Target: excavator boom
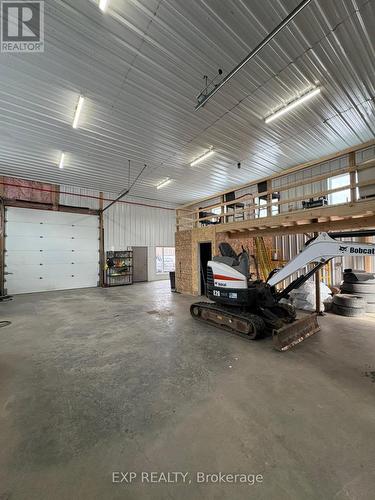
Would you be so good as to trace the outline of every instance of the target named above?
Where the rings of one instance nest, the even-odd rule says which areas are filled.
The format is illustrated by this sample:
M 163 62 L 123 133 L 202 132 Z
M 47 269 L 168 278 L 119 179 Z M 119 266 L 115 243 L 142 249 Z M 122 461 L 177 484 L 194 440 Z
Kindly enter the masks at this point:
M 326 233 L 321 233 L 318 237 L 309 243 L 304 250 L 270 278 L 267 282 L 270 286 L 274 286 L 283 281 L 293 274 L 304 268 L 309 264 L 313 262 L 324 264 L 335 257 L 356 256 L 375 256 L 375 245 L 366 243 L 348 242 L 337 241 Z

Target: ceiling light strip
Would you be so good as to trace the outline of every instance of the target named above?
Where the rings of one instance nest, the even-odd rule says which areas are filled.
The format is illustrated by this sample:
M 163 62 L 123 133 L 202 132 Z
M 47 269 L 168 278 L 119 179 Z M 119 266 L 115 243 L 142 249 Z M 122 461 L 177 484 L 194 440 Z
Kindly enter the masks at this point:
M 287 105 L 274 113 L 265 118 L 265 123 L 269 123 L 286 113 L 290 111 L 296 107 L 310 99 L 321 92 L 321 90 L 319 87 L 311 90 L 302 95 L 301 97 L 291 102 Z
M 73 122 L 72 126 L 75 130 L 78 126 L 78 124 L 81 112 L 83 107 L 84 101 L 85 100 L 83 96 L 81 94 L 79 97 L 78 103 L 76 108 Z
M 101 12 L 105 12 L 107 10 L 108 4 L 108 0 L 99 0 L 99 8 L 103 11 Z
M 211 147 L 209 151 L 205 153 L 201 156 L 194 160 L 190 165 L 192 167 L 200 163 L 214 154 L 216 152 L 212 149 Z
M 61 156 L 59 164 L 59 169 L 63 169 L 64 167 L 65 153 L 61 153 Z
M 157 189 L 160 189 L 166 186 L 172 182 L 172 179 L 168 178 L 169 179 L 166 179 L 156 186 Z

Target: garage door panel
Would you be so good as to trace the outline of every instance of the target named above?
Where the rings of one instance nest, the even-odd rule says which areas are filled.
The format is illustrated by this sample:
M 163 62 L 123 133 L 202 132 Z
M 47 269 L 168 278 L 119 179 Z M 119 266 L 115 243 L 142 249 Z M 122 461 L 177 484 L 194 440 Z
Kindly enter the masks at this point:
M 18 279 L 22 279 L 22 276 L 26 274 L 46 278 L 50 276 L 55 278 L 57 276 L 69 276 L 73 274 L 89 274 L 90 272 L 97 263 L 97 261 L 93 260 L 90 262 L 86 262 L 82 264 L 78 264 L 73 262 L 60 263 L 56 264 L 52 263 L 44 264 L 25 265 L 20 268 L 13 268 L 11 276 L 15 276 Z
M 17 281 L 13 281 L 9 276 L 6 281 L 6 285 L 9 290 L 12 286 L 14 290 L 12 294 L 30 293 L 35 292 L 57 290 L 62 290 L 80 288 L 95 287 L 98 283 L 98 277 L 95 272 L 91 277 L 86 274 L 63 275 L 59 275 L 55 277 L 47 276 L 37 276 L 33 274 L 26 274 L 28 273 L 22 275 L 22 279 L 18 279 Z M 88 286 L 88 280 L 91 280 L 91 284 Z
M 88 226 L 92 227 L 94 226 L 98 226 L 98 220 L 96 216 L 89 216 L 85 215 L 50 211 L 25 209 L 19 208 L 6 208 L 6 221 L 15 223 L 48 224 L 55 224 L 65 226 L 74 225 L 83 227 Z
M 75 265 L 49 266 L 26 266 L 21 269 L 12 269 L 12 274 L 6 277 L 6 287 L 10 293 L 14 294 L 53 290 L 58 290 L 78 288 L 93 287 L 97 286 L 98 282 L 98 273 L 94 270 L 98 264 L 94 262 L 86 265 L 82 268 Z
M 27 248 L 31 251 L 53 251 L 51 252 L 68 251 L 72 252 L 81 251 L 89 251 L 93 249 L 97 251 L 98 247 L 98 242 L 91 240 L 88 238 L 71 239 L 65 238 L 46 238 L 21 236 L 6 237 L 6 249 L 8 253 L 19 250 L 21 248 L 25 248 L 24 243 L 27 238 Z
M 46 265 L 51 264 L 69 264 L 73 263 L 83 265 L 88 262 L 99 262 L 99 253 L 93 249 L 94 250 L 75 252 L 68 251 L 64 252 L 60 251 L 56 252 L 52 252 L 28 251 L 27 261 L 22 264 L 22 266 L 38 265 L 42 264 Z M 11 252 L 7 252 L 6 261 L 6 266 L 18 266 L 25 252 L 19 250 L 15 250 Z
M 14 237 L 22 235 L 23 237 L 27 236 L 37 238 L 64 238 L 69 239 L 73 238 L 80 239 L 98 239 L 98 226 L 81 226 L 63 225 L 53 224 L 49 225 L 45 224 L 38 224 L 14 222 L 8 224 L 6 233 L 8 237 Z
M 6 251 L 5 256 L 8 275 L 6 285 L 9 293 L 13 294 L 97 286 L 99 270 L 99 255 L 98 218 L 94 216 L 86 216 L 82 215 L 14 208 L 8 208 L 7 212 L 6 235 Z

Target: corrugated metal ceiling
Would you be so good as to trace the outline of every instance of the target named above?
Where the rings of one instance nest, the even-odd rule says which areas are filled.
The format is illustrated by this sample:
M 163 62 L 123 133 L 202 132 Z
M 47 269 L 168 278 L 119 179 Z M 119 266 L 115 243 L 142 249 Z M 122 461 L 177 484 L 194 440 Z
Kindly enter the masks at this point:
M 128 159 L 132 160 L 131 181 L 135 179 L 145 162 L 149 166 L 132 191 L 132 195 L 183 203 L 279 171 L 287 167 L 372 139 L 375 135 L 375 0 L 315 0 L 252 61 L 242 70 L 201 110 L 194 112 L 195 97 L 203 87 L 203 75 L 215 76 L 219 67 L 226 74 L 258 44 L 300 1 L 292 0 L 109 0 L 109 11 L 103 15 L 95 2 L 88 0 L 47 0 L 45 4 L 45 54 L 0 55 L 0 97 L 1 107 L 0 138 L 0 173 L 22 177 L 113 192 L 120 192 L 128 183 Z M 266 126 L 262 118 L 312 84 L 322 85 L 322 94 L 300 108 Z M 71 127 L 75 106 L 80 92 L 87 98 L 78 130 Z M 193 169 L 188 164 L 213 145 L 218 153 Z M 66 168 L 61 172 L 57 167 L 61 150 L 66 152 Z M 166 187 L 157 191 L 155 185 L 167 177 L 175 179 Z M 238 160 L 243 164 L 241 170 L 236 169 Z

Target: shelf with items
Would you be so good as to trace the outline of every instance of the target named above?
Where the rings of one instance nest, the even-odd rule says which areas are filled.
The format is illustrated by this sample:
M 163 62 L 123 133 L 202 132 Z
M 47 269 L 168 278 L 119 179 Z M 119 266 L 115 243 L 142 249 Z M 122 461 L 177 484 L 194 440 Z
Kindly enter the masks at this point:
M 105 284 L 108 287 L 129 285 L 133 283 L 133 252 L 130 250 L 124 250 L 120 251 L 106 251 L 106 261 Z

